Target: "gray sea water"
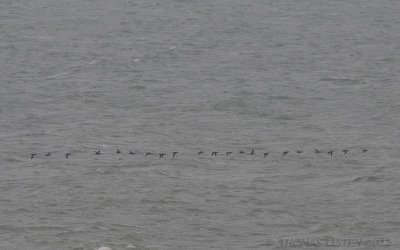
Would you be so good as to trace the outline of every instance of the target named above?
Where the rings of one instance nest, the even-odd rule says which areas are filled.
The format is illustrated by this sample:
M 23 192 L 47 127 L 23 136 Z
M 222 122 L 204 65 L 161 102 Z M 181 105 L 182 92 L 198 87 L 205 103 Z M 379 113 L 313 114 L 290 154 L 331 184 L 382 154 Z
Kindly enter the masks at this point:
M 163 0 L 67 0 L 2 0 L 0 7 L 0 249 L 13 250 L 97 249 L 104 247 L 112 249 L 192 250 L 216 249 L 400 249 L 400 83 L 400 2 L 396 0 L 251 0 Z M 159 158 L 159 153 L 166 153 L 165 158 Z M 102 155 L 94 155 L 100 148 Z M 145 152 L 155 153 L 146 157 Z

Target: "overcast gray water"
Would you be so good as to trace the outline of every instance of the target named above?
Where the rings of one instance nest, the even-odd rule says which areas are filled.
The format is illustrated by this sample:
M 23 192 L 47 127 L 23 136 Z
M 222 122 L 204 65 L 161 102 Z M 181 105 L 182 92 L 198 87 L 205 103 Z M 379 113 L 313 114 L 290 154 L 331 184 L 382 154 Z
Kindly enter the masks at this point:
M 256 0 L 252 1 L 226 0 L 112 0 L 3 0 L 0 6 L 0 250 L 98 249 L 104 247 L 114 250 L 139 249 L 149 250 L 262 249 L 400 249 L 400 2 L 396 0 Z

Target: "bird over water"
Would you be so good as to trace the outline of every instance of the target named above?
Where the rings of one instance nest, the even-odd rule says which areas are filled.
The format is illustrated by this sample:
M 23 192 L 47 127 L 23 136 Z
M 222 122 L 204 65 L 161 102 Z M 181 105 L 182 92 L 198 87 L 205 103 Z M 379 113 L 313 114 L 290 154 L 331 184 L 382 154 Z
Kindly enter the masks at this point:
M 255 152 L 255 149 L 252 149 L 249 153 L 249 155 L 262 156 L 265 158 L 270 155 L 275 153 L 273 152 L 266 152 L 260 155 Z M 333 156 L 334 152 L 334 150 L 323 151 L 323 150 L 318 149 L 314 149 L 314 152 L 318 154 L 323 152 L 327 152 L 328 155 Z M 346 148 L 341 150 L 342 153 L 346 155 L 347 154 L 354 149 L 350 149 Z M 52 153 L 50 152 L 46 152 L 48 153 L 43 154 L 46 158 L 50 158 L 54 157 Z M 37 159 L 37 153 L 31 153 L 30 156 L 30 160 Z M 229 156 L 234 155 L 232 151 L 228 151 L 224 153 L 225 156 Z M 197 153 L 192 154 L 194 155 L 198 155 L 199 156 L 205 153 L 202 149 L 201 151 L 197 151 Z M 216 156 L 220 153 L 217 151 L 212 151 L 210 156 Z M 160 153 L 158 154 L 159 158 L 163 158 L 168 154 L 166 153 Z M 290 151 L 287 150 L 282 153 L 281 152 L 281 156 L 285 156 L 289 154 Z M 156 153 L 149 152 L 145 152 L 144 155 L 146 156 L 150 156 L 155 154 Z M 359 149 L 363 153 L 367 153 L 369 149 L 363 148 Z M 96 152 L 95 150 L 95 155 L 99 155 L 103 154 L 99 148 Z M 172 152 L 172 158 L 176 158 L 176 157 L 179 152 L 175 151 L 176 152 Z M 68 153 L 64 154 L 65 158 L 67 159 L 73 154 L 71 153 Z M 122 154 L 122 150 L 118 149 L 114 152 L 117 154 Z M 295 152 L 299 154 L 305 152 L 302 150 L 295 150 Z M 128 151 L 130 155 L 136 155 L 136 153 L 132 151 Z M 246 153 L 242 150 L 238 151 L 239 154 L 243 154 Z

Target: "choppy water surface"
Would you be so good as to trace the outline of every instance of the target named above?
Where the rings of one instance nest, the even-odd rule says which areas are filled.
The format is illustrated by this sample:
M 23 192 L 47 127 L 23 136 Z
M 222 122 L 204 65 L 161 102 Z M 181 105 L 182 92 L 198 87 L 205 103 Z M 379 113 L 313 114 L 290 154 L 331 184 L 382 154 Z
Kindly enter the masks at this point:
M 353 238 L 367 241 L 379 238 L 390 240 L 392 245 L 384 249 L 399 249 L 400 232 L 400 160 L 399 131 L 400 5 L 396 0 L 246 1 L 209 0 L 199 1 L 170 0 L 60 1 L 41 0 L 37 1 L 0 1 L 0 249 L 97 249 L 104 246 L 114 249 L 283 249 L 278 240 L 309 238 L 316 240 Z M 366 243 L 356 246 L 343 244 L 329 249 L 371 249 Z M 144 156 L 144 152 L 167 153 L 161 160 L 158 155 Z M 216 157 L 210 157 L 212 151 L 221 152 Z M 374 244 L 373 249 L 382 249 L 382 245 Z M 229 151 L 235 152 L 228 157 L 223 154 Z M 315 148 L 322 150 L 320 154 L 313 153 Z M 351 149 L 347 154 L 341 152 L 345 148 Z M 180 152 L 171 160 L 173 151 Z M 310 248 L 302 244 L 296 249 Z M 248 155 L 252 148 L 257 155 Z M 334 149 L 333 157 L 326 153 Z M 284 158 L 281 152 L 290 151 Z M 31 153 L 38 154 L 30 161 Z M 95 156 L 99 148 L 103 154 Z M 73 153 L 67 160 L 65 153 Z M 271 153 L 264 159 L 263 152 Z

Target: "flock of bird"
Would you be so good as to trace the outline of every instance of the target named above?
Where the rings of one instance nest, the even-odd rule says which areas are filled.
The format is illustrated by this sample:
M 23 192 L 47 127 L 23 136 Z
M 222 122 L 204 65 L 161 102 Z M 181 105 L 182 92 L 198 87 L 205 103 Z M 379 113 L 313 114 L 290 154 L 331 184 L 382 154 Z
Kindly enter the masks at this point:
M 261 156 L 265 158 L 269 156 L 271 152 L 264 152 L 261 154 L 256 154 L 255 149 L 252 149 L 249 153 L 242 150 L 238 152 L 229 151 L 224 153 L 216 151 L 212 151 L 210 155 L 213 156 L 221 155 L 230 156 L 235 153 L 236 154 L 246 154 L 254 156 L 256 155 Z M 156 155 L 159 159 L 163 158 L 169 154 L 165 153 L 156 153 L 148 152 L 140 153 L 129 151 L 128 154 L 133 156 L 141 154 L 147 157 Z M 328 155 L 333 156 L 335 151 L 331 150 L 325 151 L 317 149 L 314 149 L 314 153 L 319 154 L 323 153 L 327 153 Z M 198 156 L 207 154 L 203 151 L 199 151 L 193 154 Z M 282 157 L 288 155 L 291 151 L 284 151 L 280 153 Z M 94 151 L 94 155 L 101 155 L 104 153 L 100 150 Z M 176 152 L 172 152 L 172 159 L 177 157 L 179 152 L 175 151 Z M 30 156 L 30 159 L 33 160 L 38 154 L 33 152 Z M 341 152 L 346 155 L 351 149 L 342 149 Z M 72 153 L 66 153 L 64 155 L 66 159 L 70 158 L 72 155 Z M 43 155 L 46 157 L 51 157 L 52 153 L 50 151 Z M 297 150 L 293 152 L 297 154 L 302 154 L 304 150 Z M 122 154 L 123 152 L 119 149 L 115 150 L 115 154 Z M 362 153 L 366 153 L 369 149 L 362 148 L 361 151 Z

